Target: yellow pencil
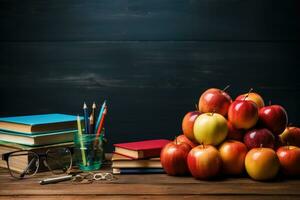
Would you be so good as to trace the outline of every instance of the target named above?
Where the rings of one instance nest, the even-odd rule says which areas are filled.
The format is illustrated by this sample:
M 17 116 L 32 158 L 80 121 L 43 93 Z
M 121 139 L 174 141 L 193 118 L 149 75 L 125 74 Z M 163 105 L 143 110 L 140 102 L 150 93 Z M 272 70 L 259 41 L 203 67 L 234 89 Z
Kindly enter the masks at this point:
M 80 141 L 81 151 L 83 164 L 85 167 L 87 163 L 86 158 L 84 147 L 83 141 L 82 138 L 82 134 L 81 123 L 80 118 L 81 117 L 77 116 L 77 120 L 78 132 L 78 138 Z

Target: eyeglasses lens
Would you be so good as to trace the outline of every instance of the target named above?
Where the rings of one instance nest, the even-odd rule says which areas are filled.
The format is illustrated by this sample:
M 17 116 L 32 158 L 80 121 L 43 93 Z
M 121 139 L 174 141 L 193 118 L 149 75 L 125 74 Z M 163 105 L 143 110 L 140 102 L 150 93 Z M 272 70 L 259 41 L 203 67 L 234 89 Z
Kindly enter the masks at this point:
M 9 155 L 8 160 L 9 169 L 12 176 L 16 178 L 24 178 L 28 176 L 33 176 L 38 171 L 39 165 L 39 157 L 34 153 L 30 151 L 18 151 L 20 152 L 16 152 Z
M 49 149 L 47 153 L 47 157 L 46 161 L 49 169 L 55 174 L 59 174 L 67 172 L 71 167 L 72 165 L 72 156 L 70 150 L 67 148 L 57 148 L 53 149 Z

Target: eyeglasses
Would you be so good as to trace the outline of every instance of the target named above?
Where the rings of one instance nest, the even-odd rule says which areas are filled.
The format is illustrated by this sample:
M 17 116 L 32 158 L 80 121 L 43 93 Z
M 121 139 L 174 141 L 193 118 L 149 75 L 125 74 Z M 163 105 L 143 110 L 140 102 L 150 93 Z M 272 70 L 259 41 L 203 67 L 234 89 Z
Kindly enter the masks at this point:
M 6 153 L 2 155 L 2 160 L 6 161 L 10 173 L 12 177 L 19 179 L 34 176 L 38 171 L 41 165 L 41 160 L 43 163 L 53 174 L 57 174 L 68 173 L 72 166 L 72 154 L 69 148 L 61 147 L 59 148 L 55 148 L 47 150 L 46 153 L 39 153 L 28 150 L 23 150 Z
M 86 174 L 78 174 L 73 177 L 72 182 L 76 184 L 77 183 L 82 184 L 89 183 L 93 183 L 95 181 L 112 181 L 118 179 L 111 173 L 96 173 L 90 172 Z

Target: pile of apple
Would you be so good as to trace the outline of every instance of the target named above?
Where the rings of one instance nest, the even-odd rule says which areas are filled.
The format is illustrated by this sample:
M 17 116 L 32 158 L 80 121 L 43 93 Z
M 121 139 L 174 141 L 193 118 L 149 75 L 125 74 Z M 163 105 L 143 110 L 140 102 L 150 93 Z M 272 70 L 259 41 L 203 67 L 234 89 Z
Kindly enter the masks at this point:
M 197 107 L 195 111 L 188 112 L 184 117 L 182 123 L 183 134 L 177 137 L 174 142 L 171 142 L 164 147 L 161 152 L 161 163 L 165 171 L 169 175 L 183 175 L 190 174 L 198 179 L 209 179 L 221 174 L 238 176 L 246 172 L 252 179 L 263 181 L 275 178 L 281 170 L 285 176 L 300 176 L 300 128 L 294 127 L 288 127 L 288 119 L 286 110 L 281 105 L 272 105 L 266 106 L 262 97 L 251 90 L 247 93 L 238 96 L 234 101 L 225 90 L 212 88 L 205 91 L 201 96 Z

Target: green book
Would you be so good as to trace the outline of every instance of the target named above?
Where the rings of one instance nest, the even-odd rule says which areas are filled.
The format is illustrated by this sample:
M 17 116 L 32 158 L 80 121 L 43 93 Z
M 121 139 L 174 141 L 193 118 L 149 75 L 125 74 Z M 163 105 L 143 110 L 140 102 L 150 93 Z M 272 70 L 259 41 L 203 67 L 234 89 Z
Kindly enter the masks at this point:
M 74 142 L 73 141 L 61 143 L 53 144 L 38 146 L 31 146 L 19 144 L 13 142 L 9 142 L 3 141 L 0 140 L 0 149 L 5 147 L 11 149 L 11 151 L 18 150 L 30 150 L 34 151 L 42 149 L 46 149 L 56 147 L 63 147 L 67 146 L 70 147 L 74 146 Z M 1 151 L 0 153 L 1 155 Z
M 0 130 L 0 141 L 2 141 L 20 144 L 22 145 L 35 146 L 47 145 L 52 144 L 69 142 L 74 140 L 74 134 L 77 134 L 77 130 L 71 130 L 54 132 L 38 134 L 30 135 L 21 133 L 17 133 Z

